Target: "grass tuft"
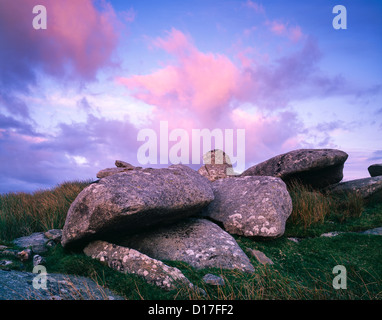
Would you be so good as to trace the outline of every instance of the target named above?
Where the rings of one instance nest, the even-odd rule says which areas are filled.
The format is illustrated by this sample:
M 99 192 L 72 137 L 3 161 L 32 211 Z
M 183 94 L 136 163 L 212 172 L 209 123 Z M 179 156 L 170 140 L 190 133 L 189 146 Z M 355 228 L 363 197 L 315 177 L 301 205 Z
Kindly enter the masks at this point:
M 43 190 L 35 192 L 31 194 L 22 192 L 18 193 L 11 193 L 0 195 L 0 240 L 11 240 L 17 237 L 28 235 L 34 232 L 45 231 L 51 229 L 62 228 L 65 222 L 68 209 L 77 196 L 91 181 L 75 181 L 73 182 L 65 182 L 59 185 L 55 188 L 51 190 Z

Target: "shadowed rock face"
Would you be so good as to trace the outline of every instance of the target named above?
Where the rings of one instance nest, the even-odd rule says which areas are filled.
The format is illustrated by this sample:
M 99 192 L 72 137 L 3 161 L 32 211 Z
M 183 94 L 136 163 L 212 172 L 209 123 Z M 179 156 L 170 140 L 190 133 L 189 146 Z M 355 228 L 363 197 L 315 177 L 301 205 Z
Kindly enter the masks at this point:
M 265 176 L 245 176 L 247 177 L 228 178 L 215 181 L 211 184 L 214 192 L 215 198 L 206 209 L 202 210 L 204 215 L 223 224 L 224 228 L 228 233 L 241 235 L 250 237 L 257 236 L 274 238 L 282 235 L 285 230 L 285 224 L 292 211 L 292 201 L 285 184 L 280 178 Z
M 346 153 L 342 151 L 334 149 L 299 149 L 272 158 L 254 166 L 244 171 L 240 176 L 272 176 L 281 178 L 284 182 L 288 183 L 294 180 L 298 180 L 302 183 L 310 186 L 314 188 L 323 188 L 341 181 L 343 177 L 343 170 L 344 164 L 348 157 Z
M 156 224 L 173 222 L 196 213 L 211 202 L 214 198 L 209 181 L 187 166 L 179 165 L 173 165 L 168 168 L 160 169 L 153 169 L 133 170 L 112 175 L 102 179 L 97 183 L 91 184 L 80 193 L 70 207 L 63 230 L 62 243 L 63 247 L 81 247 L 90 241 L 97 239 L 110 240 L 117 234 L 134 233 Z
M 166 226 L 156 230 L 123 238 L 117 244 L 127 247 L 133 248 L 156 259 L 163 260 L 183 261 L 198 269 L 210 268 L 237 269 L 247 272 L 253 272 L 254 269 L 249 260 L 249 259 L 236 242 L 234 238 L 214 223 L 205 219 L 189 218 L 170 226 Z
M 330 186 L 324 190 L 334 194 L 355 193 L 359 194 L 362 198 L 367 199 L 378 193 L 382 193 L 382 175 L 377 177 L 373 177 L 353 180 L 340 183 Z
M 368 167 L 368 169 L 369 173 L 371 177 L 382 176 L 382 164 L 374 164 Z

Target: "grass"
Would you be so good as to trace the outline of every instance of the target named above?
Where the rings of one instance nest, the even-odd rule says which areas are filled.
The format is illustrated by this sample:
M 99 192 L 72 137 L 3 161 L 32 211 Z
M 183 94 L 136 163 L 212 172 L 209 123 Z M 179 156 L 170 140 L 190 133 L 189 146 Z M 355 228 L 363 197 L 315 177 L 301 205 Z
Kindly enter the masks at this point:
M 32 194 L 26 193 L 9 193 L 4 195 L 0 195 L 0 239 L 5 240 L 11 240 L 17 237 L 28 235 L 34 232 L 46 231 L 50 229 L 58 229 L 62 228 L 65 222 L 66 215 L 71 203 L 72 203 L 82 189 L 89 185 L 90 181 L 77 181 L 73 182 L 67 182 L 63 183 L 51 190 L 44 190 L 38 191 Z
M 163 261 L 169 265 L 179 268 L 191 282 L 204 290 L 206 294 L 184 288 L 168 292 L 147 283 L 136 275 L 126 275 L 113 270 L 100 262 L 79 253 L 67 253 L 59 244 L 48 251 L 45 265 L 49 273 L 62 273 L 90 277 L 99 284 L 130 300 L 190 300 L 266 300 L 270 299 L 283 300 L 325 300 L 329 299 L 350 300 L 382 300 L 382 245 L 381 236 L 360 234 L 355 232 L 382 226 L 382 200 L 380 194 L 366 202 L 356 195 L 343 195 L 336 197 L 295 184 L 288 187 L 293 203 L 293 212 L 287 222 L 285 233 L 281 238 L 270 240 L 263 240 L 234 236 L 237 242 L 244 252 L 248 248 L 260 250 L 273 260 L 274 264 L 264 266 L 258 263 L 254 258 L 250 258 L 256 272 L 252 274 L 243 273 L 236 270 L 207 269 L 197 270 L 183 262 Z M 63 227 L 68 208 L 79 192 L 88 185 L 89 181 L 60 184 L 57 188 L 32 194 L 17 193 L 0 196 L 0 244 L 10 245 L 13 238 L 26 235 L 34 232 Z M 335 276 L 332 272 L 335 265 L 344 265 L 347 271 L 347 289 L 334 290 L 332 283 Z M 204 283 L 201 278 L 208 273 L 219 275 L 225 280 L 225 286 L 215 287 Z M 320 237 L 321 233 L 340 230 L 344 233 L 332 238 Z M 33 268 L 32 263 L 28 262 L 24 266 L 29 272 Z M 300 239 L 299 243 L 292 242 L 288 237 L 296 237 Z

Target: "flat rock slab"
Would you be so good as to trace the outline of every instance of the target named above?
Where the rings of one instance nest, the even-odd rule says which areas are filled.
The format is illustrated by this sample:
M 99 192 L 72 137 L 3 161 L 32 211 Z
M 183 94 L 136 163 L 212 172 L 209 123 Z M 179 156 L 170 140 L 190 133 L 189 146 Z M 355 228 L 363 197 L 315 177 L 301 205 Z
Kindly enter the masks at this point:
M 127 237 L 119 242 L 121 245 L 135 249 L 159 260 L 182 261 L 187 263 L 197 269 L 211 268 L 236 269 L 247 272 L 253 272 L 254 269 L 246 255 L 239 246 L 234 238 L 214 223 L 205 219 L 199 219 L 189 218 L 187 220 L 146 233 Z
M 89 256 L 102 262 L 104 262 L 113 269 L 123 273 L 135 274 L 144 278 L 147 282 L 158 286 L 166 290 L 170 290 L 175 289 L 180 286 L 185 285 L 191 288 L 194 287 L 190 282 L 182 273 L 179 269 L 168 266 L 162 262 L 155 259 L 151 258 L 146 255 L 141 253 L 136 250 L 102 241 L 96 241 L 91 243 L 84 249 L 84 253 Z
M 264 253 L 258 250 L 253 249 L 249 248 L 247 248 L 247 252 L 252 256 L 256 258 L 257 261 L 263 265 L 267 265 L 268 264 L 273 265 L 274 263 L 271 259 L 267 257 Z
M 35 273 L 15 271 L 4 271 L 0 269 L 0 300 L 124 300 L 123 298 L 115 294 L 109 290 L 100 286 L 90 279 L 83 277 L 72 276 L 59 274 L 46 274 L 46 290 L 42 287 L 34 289 L 33 284 L 33 279 L 37 276 L 42 277 L 41 273 Z M 35 282 L 41 286 L 41 277 Z
M 343 178 L 343 170 L 344 164 L 349 155 L 342 151 L 334 149 L 299 149 L 283 154 L 274 157 L 261 163 L 251 167 L 244 171 L 240 176 L 272 176 L 280 178 L 287 183 L 294 180 L 298 180 L 302 183 L 315 188 L 323 188 L 332 184 L 340 182 Z
M 325 191 L 328 191 L 333 194 L 355 193 L 359 194 L 362 198 L 366 199 L 372 196 L 377 193 L 382 192 L 382 175 L 377 177 L 373 177 L 367 178 L 348 181 L 336 184 L 325 189 Z
M 23 248 L 30 248 L 34 253 L 38 254 L 42 254 L 46 252 L 48 248 L 54 246 L 55 242 L 59 242 L 61 238 L 62 231 L 59 229 L 53 229 L 46 232 L 37 232 L 30 235 L 18 238 L 13 240 L 14 245 Z
M 134 167 L 118 167 L 114 168 L 108 168 L 100 170 L 97 174 L 97 178 L 103 178 L 116 174 L 123 172 L 128 172 L 126 171 L 134 170 Z
M 368 230 L 367 230 L 359 233 L 363 234 L 374 235 L 380 235 L 381 237 L 382 233 L 382 227 L 377 227 L 379 228 L 376 228 Z
M 99 239 L 106 240 L 112 240 L 116 235 L 136 233 L 146 229 L 151 226 L 173 222 L 197 213 L 211 202 L 215 198 L 207 178 L 203 177 L 194 170 L 184 165 L 173 165 L 168 168 L 133 170 L 112 175 L 102 179 L 97 183 L 91 184 L 80 193 L 70 207 L 63 230 L 62 243 L 64 247 L 83 247 L 91 241 Z
M 211 183 L 214 192 L 215 200 L 203 211 L 203 215 L 223 224 L 224 228 L 228 233 L 241 235 L 251 237 L 255 236 L 268 237 L 272 238 L 281 236 L 285 230 L 285 224 L 292 211 L 292 201 L 285 184 L 280 178 L 260 176 L 248 176 L 244 177 L 229 178 L 218 180 Z
M 368 169 L 369 173 L 371 177 L 382 176 L 382 164 L 374 164 L 368 167 Z

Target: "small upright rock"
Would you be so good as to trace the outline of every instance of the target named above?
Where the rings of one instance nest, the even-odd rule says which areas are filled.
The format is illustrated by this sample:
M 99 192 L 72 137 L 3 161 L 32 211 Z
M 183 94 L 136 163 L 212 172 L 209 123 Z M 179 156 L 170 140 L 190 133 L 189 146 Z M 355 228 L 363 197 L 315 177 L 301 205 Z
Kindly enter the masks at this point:
M 120 160 L 116 160 L 115 163 L 116 168 L 108 168 L 101 170 L 97 173 L 97 178 L 99 178 L 101 179 L 111 175 L 117 174 L 119 173 L 137 169 L 139 167 L 136 167 L 132 165 L 131 164 Z
M 214 181 L 220 179 L 229 177 L 234 175 L 232 164 L 228 156 L 225 152 L 219 149 L 215 149 L 210 151 L 203 156 L 204 164 L 198 171 L 202 175 L 206 177 L 211 181 Z
M 127 168 L 134 169 L 135 167 L 129 163 L 119 160 L 116 160 L 115 162 L 115 166 L 119 168 Z

